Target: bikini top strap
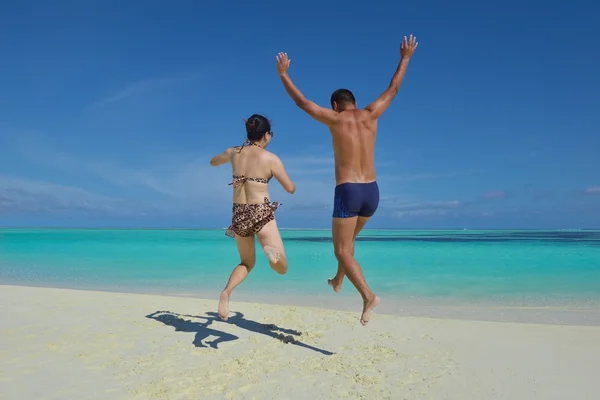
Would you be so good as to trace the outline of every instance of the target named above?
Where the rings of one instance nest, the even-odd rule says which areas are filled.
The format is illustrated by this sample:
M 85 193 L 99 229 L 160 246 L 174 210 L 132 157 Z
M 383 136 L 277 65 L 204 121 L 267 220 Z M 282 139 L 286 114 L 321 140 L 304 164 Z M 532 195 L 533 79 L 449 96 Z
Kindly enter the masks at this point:
M 236 176 L 234 174 L 233 178 L 233 181 L 228 184 L 229 185 L 233 185 L 235 189 L 236 188 L 244 184 L 248 179 L 244 176 Z
M 245 147 L 254 146 L 261 147 L 255 143 L 250 141 L 251 140 L 246 140 L 242 145 L 237 147 L 239 149 L 238 152 L 239 154 L 243 149 Z
M 248 181 L 252 181 L 254 182 L 268 184 L 271 178 L 257 178 L 245 177 L 244 175 L 238 176 L 233 175 L 233 181 L 228 185 L 234 185 L 235 189 L 236 188 L 242 185 Z

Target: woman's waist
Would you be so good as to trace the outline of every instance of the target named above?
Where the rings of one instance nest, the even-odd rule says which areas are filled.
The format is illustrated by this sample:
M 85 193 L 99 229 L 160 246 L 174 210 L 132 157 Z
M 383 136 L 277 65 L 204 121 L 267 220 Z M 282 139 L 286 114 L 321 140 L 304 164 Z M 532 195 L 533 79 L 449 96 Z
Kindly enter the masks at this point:
M 276 202 L 271 202 L 270 199 L 265 198 L 263 201 L 251 202 L 246 203 L 240 202 L 233 202 L 233 206 L 268 206 Z
M 266 207 L 276 209 L 282 204 L 278 202 L 272 202 L 269 197 L 264 197 L 262 201 L 250 202 L 233 202 L 233 209 L 249 209 Z
M 234 194 L 232 199 L 234 204 L 258 204 L 265 203 L 265 199 L 270 199 L 270 194 L 266 191 L 255 192 L 250 194 L 246 193 L 238 193 Z

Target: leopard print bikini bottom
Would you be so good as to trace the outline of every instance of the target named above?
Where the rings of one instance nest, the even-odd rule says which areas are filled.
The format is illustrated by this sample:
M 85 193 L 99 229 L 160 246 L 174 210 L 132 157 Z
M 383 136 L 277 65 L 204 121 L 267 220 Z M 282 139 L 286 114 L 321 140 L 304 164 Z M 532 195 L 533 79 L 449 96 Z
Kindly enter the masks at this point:
M 247 237 L 255 235 L 262 230 L 267 223 L 275 219 L 275 211 L 281 204 L 277 202 L 270 202 L 268 198 L 265 197 L 265 203 L 251 204 L 245 204 L 233 203 L 233 210 L 232 223 L 226 231 L 226 235 L 230 237 L 235 237 L 235 234 L 242 237 Z

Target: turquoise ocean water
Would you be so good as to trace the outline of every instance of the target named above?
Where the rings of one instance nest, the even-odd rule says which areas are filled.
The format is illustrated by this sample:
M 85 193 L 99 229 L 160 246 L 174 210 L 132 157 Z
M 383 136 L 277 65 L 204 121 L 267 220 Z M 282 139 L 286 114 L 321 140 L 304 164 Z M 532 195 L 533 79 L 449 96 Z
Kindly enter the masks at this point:
M 517 303 L 546 303 L 597 302 L 600 298 L 600 231 L 416 231 L 366 230 L 357 238 L 356 255 L 373 290 L 380 295 L 400 299 L 421 299 L 441 304 L 450 301 L 495 301 Z M 234 240 L 225 236 L 223 230 L 104 230 L 0 229 L 0 284 L 16 284 L 140 292 L 195 295 L 219 293 L 238 259 Z M 289 274 L 280 277 L 270 269 L 263 254 L 257 251 L 257 266 L 240 288 L 240 292 L 274 296 L 331 295 L 326 279 L 334 274 L 337 265 L 332 250 L 330 230 L 282 230 L 289 261 Z M 345 281 L 343 294 L 357 296 L 350 283 Z

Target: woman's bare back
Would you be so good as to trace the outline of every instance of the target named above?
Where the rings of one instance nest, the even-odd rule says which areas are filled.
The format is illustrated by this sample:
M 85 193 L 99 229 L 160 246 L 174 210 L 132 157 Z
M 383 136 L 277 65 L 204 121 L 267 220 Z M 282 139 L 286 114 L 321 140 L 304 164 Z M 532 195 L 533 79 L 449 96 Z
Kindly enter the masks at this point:
M 268 189 L 268 183 L 273 176 L 289 194 L 295 193 L 295 185 L 290 179 L 280 159 L 274 154 L 265 150 L 261 145 L 253 142 L 247 141 L 244 145 L 230 148 L 211 159 L 210 164 L 215 167 L 226 163 L 231 163 L 232 167 L 233 177 L 232 187 L 234 185 L 233 202 L 239 204 L 263 204 L 265 197 L 269 198 Z
M 251 145 L 240 148 L 234 148 L 231 159 L 232 169 L 234 179 L 233 184 L 234 189 L 233 194 L 233 202 L 239 204 L 255 204 L 264 203 L 265 197 L 269 198 L 268 183 L 273 176 L 272 163 L 272 158 L 273 154 L 258 146 Z

